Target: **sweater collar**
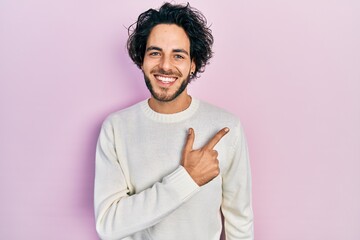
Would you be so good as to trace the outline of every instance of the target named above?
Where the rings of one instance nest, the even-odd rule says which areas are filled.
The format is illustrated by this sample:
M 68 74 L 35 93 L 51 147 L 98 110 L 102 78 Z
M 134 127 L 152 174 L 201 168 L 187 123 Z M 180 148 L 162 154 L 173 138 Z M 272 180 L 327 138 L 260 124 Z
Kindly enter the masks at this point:
M 140 103 L 142 111 L 146 116 L 147 117 L 157 122 L 170 123 L 180 122 L 185 120 L 189 118 L 195 113 L 198 108 L 200 103 L 198 99 L 192 98 L 192 100 L 188 108 L 183 111 L 177 113 L 169 114 L 158 113 L 151 109 L 148 103 L 148 99 L 145 100 Z

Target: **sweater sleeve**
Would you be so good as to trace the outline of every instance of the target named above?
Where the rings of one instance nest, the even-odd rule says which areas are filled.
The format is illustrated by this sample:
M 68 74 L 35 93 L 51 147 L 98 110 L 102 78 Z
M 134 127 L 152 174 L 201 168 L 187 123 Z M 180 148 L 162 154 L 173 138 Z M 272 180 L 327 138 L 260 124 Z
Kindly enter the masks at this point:
M 143 230 L 146 235 L 146 229 L 160 222 L 163 218 L 167 216 L 198 191 L 199 187 L 193 180 L 184 168 L 180 166 L 167 176 L 164 177 L 161 182 L 156 182 L 153 186 L 138 193 L 131 194 L 130 187 L 125 175 L 126 170 L 122 166 L 117 156 L 114 141 L 114 132 L 111 125 L 104 122 L 99 137 L 97 145 L 96 156 L 94 198 L 96 225 L 96 229 L 101 239 L 121 239 L 134 234 L 140 234 Z
M 250 166 L 246 141 L 240 122 L 235 130 L 238 136 L 235 144 L 234 153 L 230 163 L 223 176 L 223 197 L 222 210 L 224 217 L 225 232 L 227 240 L 254 240 L 253 225 L 253 218 L 251 188 L 251 175 Z

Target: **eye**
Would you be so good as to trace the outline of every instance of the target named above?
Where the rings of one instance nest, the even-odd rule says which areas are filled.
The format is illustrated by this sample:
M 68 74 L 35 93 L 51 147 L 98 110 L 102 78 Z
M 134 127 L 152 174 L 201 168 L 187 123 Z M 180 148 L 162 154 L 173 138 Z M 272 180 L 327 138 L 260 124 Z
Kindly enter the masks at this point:
M 175 55 L 175 58 L 178 59 L 183 59 L 185 58 L 181 55 L 177 55 L 179 54 Z
M 150 52 L 149 55 L 152 56 L 158 56 L 161 54 L 158 52 Z

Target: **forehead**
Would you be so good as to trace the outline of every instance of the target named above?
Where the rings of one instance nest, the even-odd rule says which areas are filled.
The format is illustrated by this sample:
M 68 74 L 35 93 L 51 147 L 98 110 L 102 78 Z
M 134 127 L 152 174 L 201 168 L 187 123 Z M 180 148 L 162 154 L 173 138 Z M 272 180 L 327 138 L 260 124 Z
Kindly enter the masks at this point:
M 186 33 L 183 28 L 178 26 L 175 24 L 158 24 L 152 29 L 148 38 L 147 43 L 147 47 L 152 46 L 160 47 L 164 50 L 169 49 L 183 49 L 188 51 L 190 47 L 190 41 Z

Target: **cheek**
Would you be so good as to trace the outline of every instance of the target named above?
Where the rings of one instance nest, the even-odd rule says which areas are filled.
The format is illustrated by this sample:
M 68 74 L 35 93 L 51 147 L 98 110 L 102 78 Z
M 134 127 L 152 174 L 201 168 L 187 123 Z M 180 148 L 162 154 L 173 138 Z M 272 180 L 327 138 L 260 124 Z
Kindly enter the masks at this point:
M 144 61 L 142 65 L 141 69 L 146 72 L 147 71 L 149 71 L 158 65 L 158 62 L 156 60 L 144 59 Z
M 178 70 L 179 69 L 184 75 L 186 75 L 191 71 L 191 67 L 187 64 L 186 64 L 179 66 Z
M 141 68 L 144 73 L 148 73 L 151 69 L 151 68 L 148 63 L 144 63 L 141 67 Z

